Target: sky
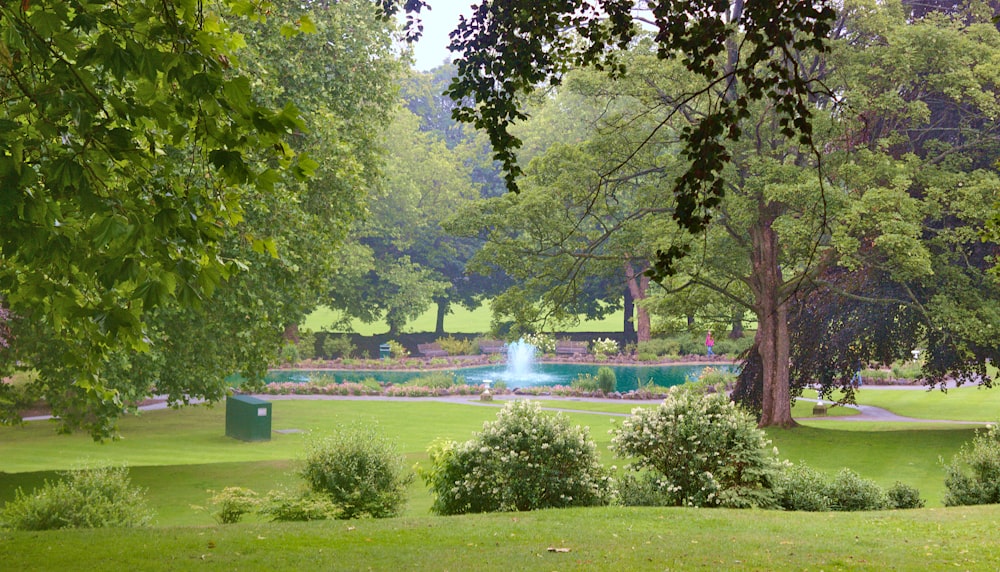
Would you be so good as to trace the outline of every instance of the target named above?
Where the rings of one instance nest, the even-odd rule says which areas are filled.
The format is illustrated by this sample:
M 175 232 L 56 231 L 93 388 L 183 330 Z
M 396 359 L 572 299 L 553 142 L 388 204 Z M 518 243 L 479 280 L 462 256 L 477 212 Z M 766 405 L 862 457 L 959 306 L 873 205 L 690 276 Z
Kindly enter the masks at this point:
M 457 25 L 460 14 L 471 15 L 474 0 L 428 0 L 431 9 L 420 14 L 424 26 L 423 35 L 414 47 L 415 69 L 422 71 L 427 71 L 442 64 L 446 58 L 453 57 L 447 49 L 449 41 L 448 35 Z

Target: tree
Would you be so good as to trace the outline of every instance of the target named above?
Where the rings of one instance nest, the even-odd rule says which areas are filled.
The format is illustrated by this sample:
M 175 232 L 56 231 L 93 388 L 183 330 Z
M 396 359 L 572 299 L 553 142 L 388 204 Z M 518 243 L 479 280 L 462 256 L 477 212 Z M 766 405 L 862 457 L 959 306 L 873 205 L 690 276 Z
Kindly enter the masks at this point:
M 241 18 L 258 19 L 257 4 L 235 0 L 211 4 L 165 1 L 81 2 L 35 0 L 0 6 L 4 32 L 0 41 L 0 92 L 5 103 L 0 116 L 0 286 L 4 306 L 10 310 L 11 345 L 3 354 L 2 368 L 33 367 L 65 429 L 86 426 L 97 436 L 110 434 L 114 417 L 133 399 L 148 393 L 151 380 L 121 358 L 148 351 L 156 337 L 160 314 L 203 305 L 224 281 L 247 271 L 245 261 L 231 256 L 227 246 L 242 241 L 241 249 L 277 255 L 277 245 L 260 227 L 240 226 L 283 179 L 307 177 L 317 164 L 294 151 L 288 139 L 303 127 L 293 105 L 276 112 L 253 98 L 255 87 L 243 70 L 239 51 L 244 37 L 233 33 L 228 22 Z M 185 395 L 201 395 L 205 388 L 188 379 L 175 389 Z M 390 12 L 400 7 L 394 0 L 383 0 L 378 4 Z M 418 12 L 422 2 L 407 0 L 403 8 Z M 131 374 L 131 380 L 115 372 L 116 363 Z M 15 412 L 4 410 L 4 420 L 16 419 Z M 306 30 L 312 23 L 306 18 L 297 23 Z M 216 384 L 208 396 L 219 396 Z

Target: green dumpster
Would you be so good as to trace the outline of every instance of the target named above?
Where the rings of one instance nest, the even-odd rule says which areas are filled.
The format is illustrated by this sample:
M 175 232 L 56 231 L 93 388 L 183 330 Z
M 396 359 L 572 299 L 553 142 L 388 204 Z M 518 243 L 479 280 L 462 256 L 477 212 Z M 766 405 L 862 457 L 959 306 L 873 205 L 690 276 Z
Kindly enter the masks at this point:
M 226 403 L 226 436 L 245 441 L 266 441 L 271 439 L 271 425 L 272 403 L 251 396 L 235 395 L 227 398 Z
M 391 348 L 390 344 L 380 344 L 379 349 L 379 355 L 380 359 L 389 359 L 391 352 Z

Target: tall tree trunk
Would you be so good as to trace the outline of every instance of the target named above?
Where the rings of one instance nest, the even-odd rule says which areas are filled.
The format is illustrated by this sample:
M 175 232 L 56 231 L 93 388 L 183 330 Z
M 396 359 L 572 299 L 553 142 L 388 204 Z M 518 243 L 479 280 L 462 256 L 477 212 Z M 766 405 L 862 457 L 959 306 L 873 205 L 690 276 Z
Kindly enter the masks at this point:
M 757 315 L 758 325 L 756 340 L 761 358 L 763 373 L 762 415 L 759 423 L 759 427 L 792 427 L 797 425 L 791 415 L 789 375 L 790 341 L 788 326 L 788 308 L 782 292 L 783 280 L 779 264 L 778 237 L 772 226 L 775 216 L 773 209 L 763 205 L 759 208 L 760 220 L 752 226 L 751 233 L 753 274 L 750 283 L 755 297 L 754 309 Z
M 635 305 L 631 289 L 627 285 L 624 289 L 624 301 L 623 306 L 624 312 L 624 319 L 623 328 L 625 343 L 633 343 L 637 342 L 635 324 Z
M 437 308 L 435 331 L 436 334 L 440 335 L 444 335 L 444 320 L 449 308 L 449 302 L 444 299 L 435 300 Z
M 634 268 L 631 261 L 626 261 L 625 266 L 628 287 L 632 294 L 633 299 L 636 301 L 644 300 L 647 296 L 649 285 L 649 277 L 643 273 L 645 268 L 638 269 Z M 649 312 L 639 303 L 637 307 L 636 326 L 637 334 L 636 338 L 638 342 L 650 341 L 651 337 L 651 325 Z

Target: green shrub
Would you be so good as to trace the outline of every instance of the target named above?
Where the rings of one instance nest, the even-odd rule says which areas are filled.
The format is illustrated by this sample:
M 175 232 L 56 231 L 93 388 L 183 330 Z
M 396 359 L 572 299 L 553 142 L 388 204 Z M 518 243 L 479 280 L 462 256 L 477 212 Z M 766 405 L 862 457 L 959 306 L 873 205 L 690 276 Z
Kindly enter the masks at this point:
M 826 476 L 802 462 L 798 464 L 789 464 L 780 472 L 776 481 L 777 502 L 781 508 L 791 511 L 803 511 L 822 512 L 831 510 L 830 499 L 827 494 L 828 484 Z
M 452 335 L 434 340 L 440 345 L 440 347 L 450 355 L 474 355 L 479 353 L 478 346 L 474 340 L 468 339 L 464 340 L 455 338 Z
M 717 339 L 713 349 L 714 353 L 718 355 L 724 355 L 736 358 L 735 357 L 740 355 L 752 345 L 753 341 L 753 336 L 745 336 L 736 340 L 725 337 Z
M 706 367 L 701 372 L 697 380 L 687 382 L 679 386 L 679 390 L 693 392 L 699 394 L 720 393 L 724 393 L 734 387 L 736 382 L 737 374 L 720 370 L 712 367 Z
M 669 489 L 669 484 L 662 477 L 653 471 L 628 471 L 618 479 L 616 489 L 616 504 L 623 506 L 670 506 L 674 504 L 673 495 Z
M 395 340 L 390 340 L 386 342 L 390 348 L 390 355 L 396 358 L 401 359 L 409 357 L 410 353 L 408 349 L 399 342 Z
M 572 380 L 571 385 L 572 388 L 585 392 L 596 392 L 598 389 L 598 381 L 596 377 L 587 373 L 582 373 Z
M 486 512 L 517 511 L 574 506 L 589 506 L 607 503 L 608 479 L 594 444 L 585 428 L 570 426 L 568 418 L 561 414 L 544 414 L 538 403 L 520 400 L 510 402 L 499 412 L 496 420 L 485 424 L 482 432 L 473 439 L 461 444 L 449 441 L 436 441 L 429 449 L 430 467 L 420 472 L 434 496 L 433 511 L 442 515 Z
M 602 356 L 617 355 L 619 351 L 618 341 L 608 338 L 596 339 L 591 342 L 591 352 L 597 356 Z
M 327 495 L 339 511 L 338 518 L 350 519 L 368 516 L 378 518 L 396 516 L 402 509 L 406 500 L 406 489 L 414 477 L 406 468 L 404 459 L 397 451 L 395 445 L 371 427 L 356 426 L 342 429 L 328 438 L 311 443 L 308 449 L 304 468 L 301 473 L 311 491 Z
M 923 508 L 925 504 L 924 500 L 920 498 L 919 490 L 914 487 L 910 486 L 898 481 L 896 481 L 886 492 L 890 508 L 903 509 Z
M 324 356 L 329 359 L 334 359 L 338 358 L 347 359 L 351 358 L 357 354 L 357 348 L 353 343 L 350 336 L 344 334 L 337 336 L 328 334 L 323 341 L 322 348 Z
M 617 384 L 617 379 L 613 369 L 607 367 L 599 367 L 596 378 L 597 389 L 606 395 L 613 393 L 615 391 Z
M 316 334 L 309 330 L 301 330 L 299 333 L 299 339 L 296 345 L 297 345 L 298 354 L 300 359 L 312 359 L 316 357 L 315 347 L 316 343 Z
M 735 406 L 724 394 L 702 395 L 673 389 L 657 409 L 636 409 L 613 433 L 612 448 L 620 457 L 635 458 L 630 470 L 653 469 L 667 484 L 673 505 L 692 506 L 765 507 L 775 506 L 775 496 L 772 487 L 778 468 L 776 452 L 750 415 Z
M 288 365 L 294 365 L 300 361 L 299 347 L 295 344 L 287 342 L 281 347 L 280 358 L 281 363 Z
M 667 339 L 658 338 L 645 341 L 639 342 L 635 351 L 639 354 L 645 354 L 655 356 L 675 356 L 680 355 L 680 342 L 674 339 Z
M 131 486 L 127 468 L 104 465 L 98 467 L 75 470 L 61 474 L 62 480 L 52 483 L 45 481 L 44 485 L 31 494 L 26 494 L 19 488 L 15 493 L 15 499 L 6 504 L 0 516 L 3 526 L 14 529 L 35 531 L 68 528 L 129 527 L 146 526 L 152 521 L 152 514 L 145 504 L 143 489 Z
M 945 465 L 946 477 L 945 483 L 946 489 L 944 500 L 945 506 L 975 505 L 1000 503 L 1000 430 L 997 425 L 991 424 L 983 431 L 977 431 L 971 442 L 964 444 L 958 454 L 954 456 L 950 464 Z
M 526 334 L 521 338 L 525 342 L 534 346 L 539 354 L 551 354 L 555 352 L 556 340 L 553 335 L 544 333 L 535 333 L 533 334 Z
M 415 377 L 407 381 L 404 385 L 415 387 L 426 387 L 438 389 L 445 389 L 456 385 L 457 381 L 454 373 L 441 371 L 442 372 L 432 372 Z
M 210 503 L 218 507 L 218 511 L 214 515 L 219 524 L 231 524 L 238 523 L 245 514 L 252 513 L 259 509 L 261 503 L 256 492 L 250 489 L 241 487 L 227 487 L 210 499 Z
M 839 511 L 857 511 L 878 510 L 889 508 L 889 501 L 884 491 L 874 481 L 863 478 L 850 469 L 845 468 L 840 470 L 828 487 L 828 494 L 832 510 Z
M 259 514 L 272 522 L 295 522 L 325 520 L 339 517 L 341 512 L 331 499 L 329 495 L 311 491 L 306 491 L 295 493 L 282 490 L 274 490 L 269 492 L 260 505 Z
M 637 361 L 648 362 L 658 361 L 659 357 L 657 354 L 649 352 L 638 352 L 635 354 L 635 358 Z
M 910 361 L 906 362 L 898 362 L 893 364 L 891 368 L 892 372 L 894 378 L 912 380 L 918 379 L 923 375 L 922 371 L 922 367 L 919 362 Z

